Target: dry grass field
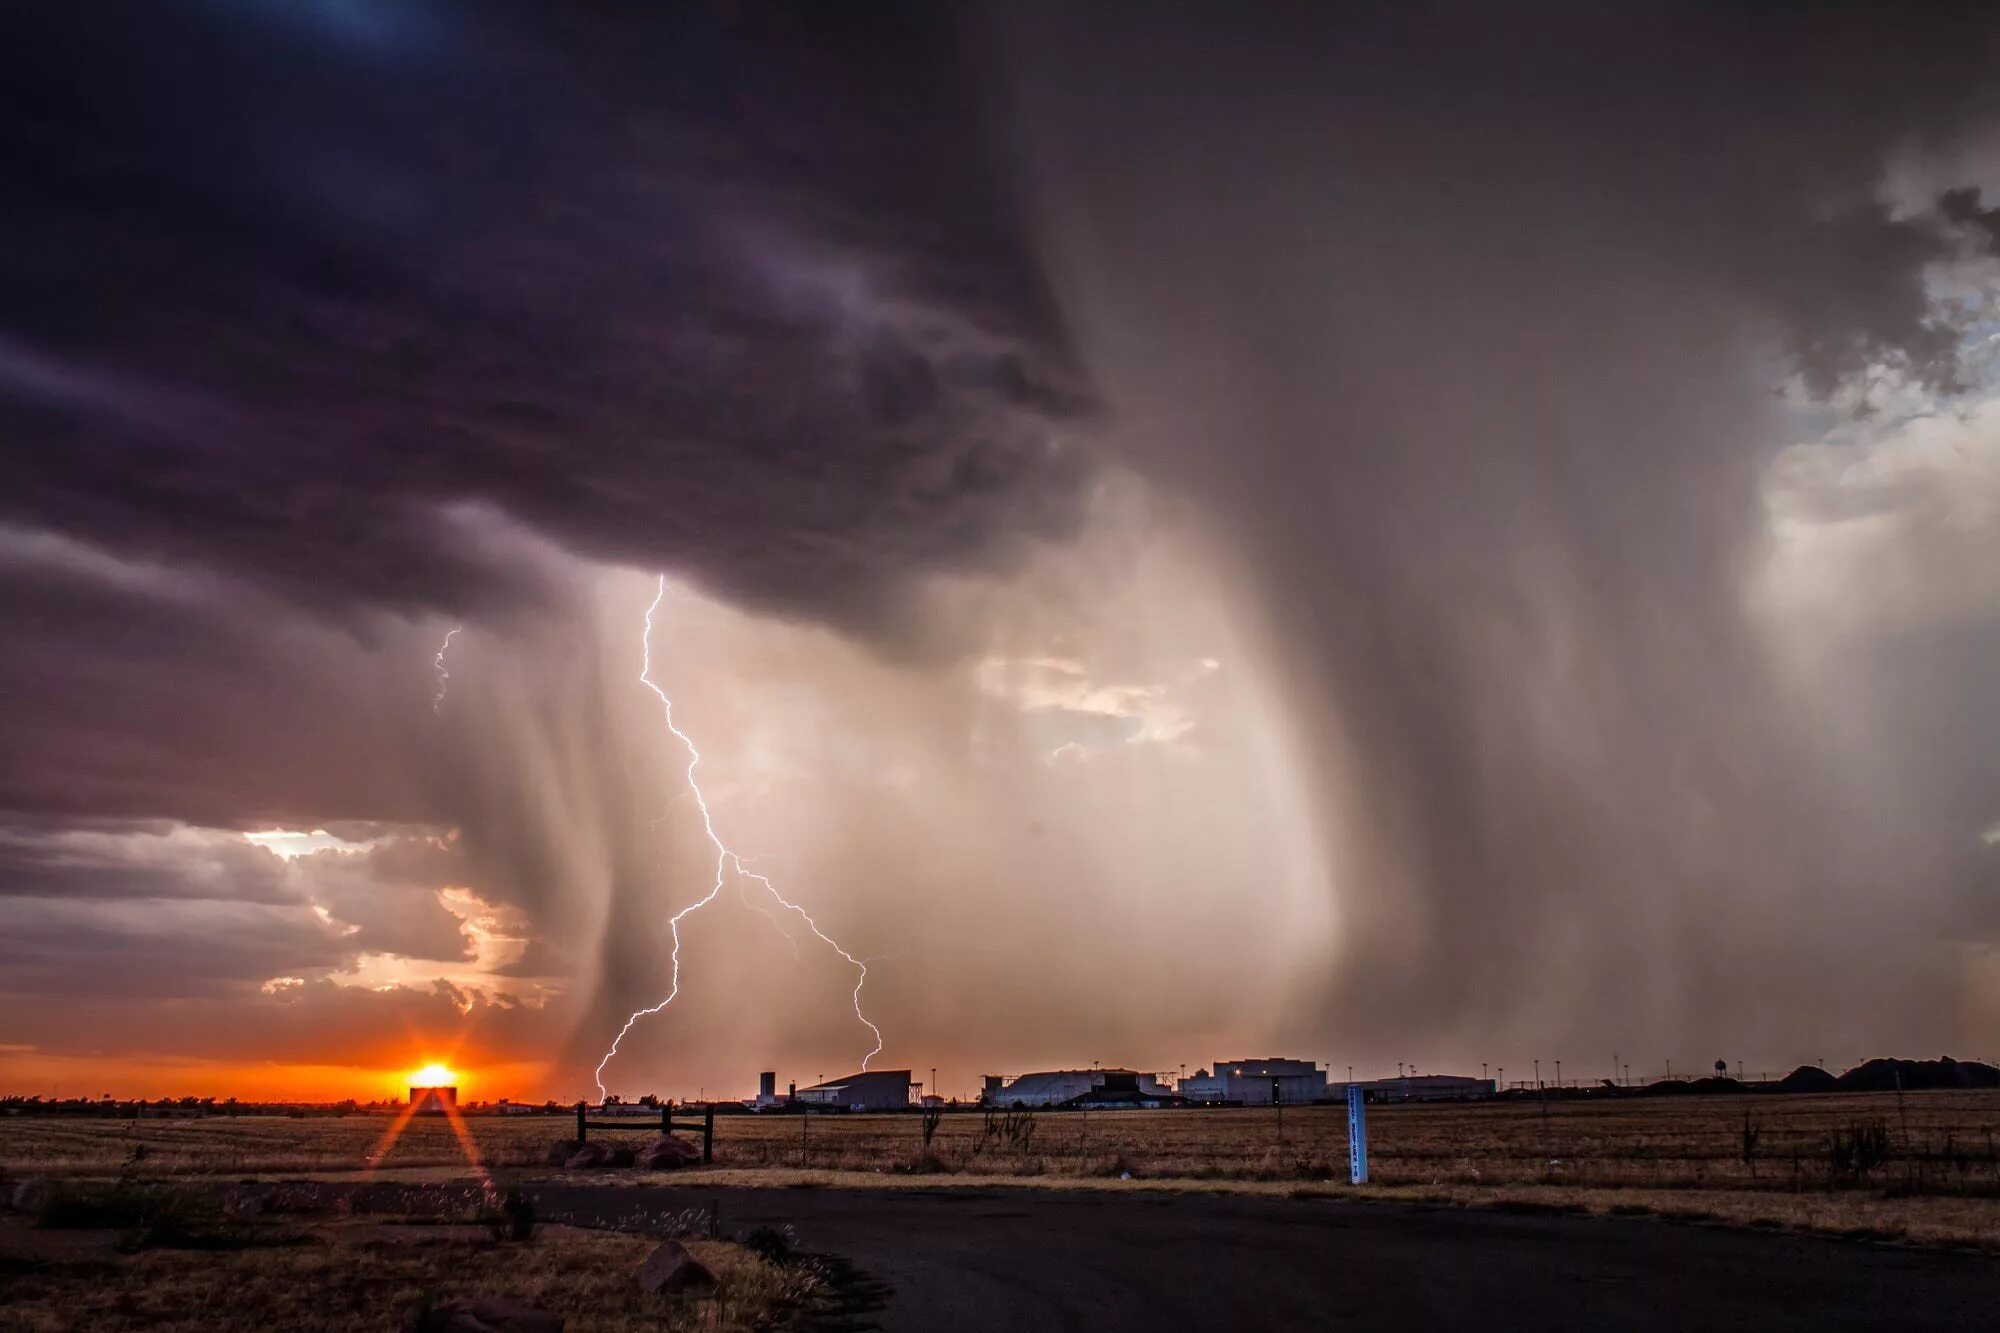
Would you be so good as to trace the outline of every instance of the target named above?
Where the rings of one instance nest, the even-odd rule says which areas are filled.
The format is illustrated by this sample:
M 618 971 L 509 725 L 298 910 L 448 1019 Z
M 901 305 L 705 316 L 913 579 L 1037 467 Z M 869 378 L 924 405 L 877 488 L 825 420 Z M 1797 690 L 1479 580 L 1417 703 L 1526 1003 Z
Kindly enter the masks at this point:
M 2000 1091 L 1554 1101 L 1370 1107 L 1371 1176 L 1377 1184 L 1488 1186 L 1525 1183 L 1652 1189 L 1806 1189 L 1846 1183 L 1959 1193 L 2000 1192 Z M 717 1167 L 1106 1178 L 1124 1175 L 1199 1180 L 1306 1180 L 1346 1174 L 1346 1113 L 1339 1107 L 1240 1109 L 944 1115 L 926 1152 L 918 1115 L 717 1117 L 715 1157 Z M 14 1117 L 0 1119 L 0 1169 L 15 1174 L 84 1174 L 132 1167 L 141 1172 L 230 1174 L 364 1169 L 385 1137 L 387 1118 L 354 1114 L 343 1118 L 225 1117 L 156 1120 Z M 465 1122 L 488 1165 L 539 1166 L 548 1143 L 571 1133 L 568 1117 L 470 1118 Z M 381 1168 L 463 1165 L 465 1155 L 443 1119 L 418 1118 L 382 1154 Z M 1877 1128 L 1881 1160 L 1842 1174 L 1834 1141 Z
M 274 1219 L 203 1236 L 198 1243 L 131 1245 L 130 1237 L 107 1231 L 36 1230 L 0 1223 L 0 1329 L 37 1333 L 80 1328 L 250 1333 L 277 1328 L 312 1333 L 404 1326 L 425 1303 L 462 1298 L 496 1299 L 561 1314 L 575 1333 L 739 1333 L 778 1326 L 810 1294 L 811 1273 L 775 1267 L 734 1243 L 694 1239 L 687 1248 L 718 1277 L 715 1291 L 676 1298 L 646 1293 L 633 1278 L 656 1240 L 608 1232 L 542 1226 L 530 1240 L 503 1244 L 474 1227 L 378 1220 Z
M 1370 1107 L 1371 1195 L 1456 1203 L 1565 1207 L 2000 1246 L 2000 1091 L 1632 1099 Z M 926 1149 L 921 1117 L 910 1115 L 718 1117 L 713 1180 L 737 1183 L 920 1185 L 953 1182 L 1347 1193 L 1345 1110 L 1316 1108 L 1185 1111 L 944 1115 Z M 325 1173 L 362 1171 L 383 1140 L 387 1119 L 357 1115 L 344 1118 L 226 1118 L 133 1121 L 15 1117 L 0 1121 L 0 1170 L 16 1175 Z M 547 1144 L 572 1132 L 566 1116 L 468 1119 L 486 1165 L 540 1168 Z M 464 1156 L 447 1123 L 421 1118 L 382 1155 L 379 1169 L 464 1168 Z

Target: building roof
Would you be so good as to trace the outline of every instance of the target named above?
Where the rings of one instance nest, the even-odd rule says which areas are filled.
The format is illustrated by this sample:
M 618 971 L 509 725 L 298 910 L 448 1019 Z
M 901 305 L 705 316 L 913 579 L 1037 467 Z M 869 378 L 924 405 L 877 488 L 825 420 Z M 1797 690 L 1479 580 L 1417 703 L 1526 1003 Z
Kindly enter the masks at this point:
M 820 1090 L 827 1091 L 839 1091 L 861 1086 L 882 1086 L 895 1084 L 908 1085 L 912 1080 L 912 1070 L 899 1070 L 882 1070 L 861 1072 L 799 1090 L 801 1092 Z
M 1218 1061 L 1215 1067 L 1217 1075 L 1246 1076 L 1278 1076 L 1301 1075 L 1320 1072 L 1314 1061 L 1279 1057 L 1243 1058 L 1231 1061 Z

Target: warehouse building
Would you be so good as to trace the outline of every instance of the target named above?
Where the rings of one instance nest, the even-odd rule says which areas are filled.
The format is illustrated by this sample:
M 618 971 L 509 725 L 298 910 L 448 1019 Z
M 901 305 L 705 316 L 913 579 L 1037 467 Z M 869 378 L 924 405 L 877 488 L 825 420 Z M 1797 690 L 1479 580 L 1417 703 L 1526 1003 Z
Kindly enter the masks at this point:
M 1162 1083 L 1153 1075 L 1125 1069 L 1089 1069 L 1035 1072 L 1021 1075 L 1010 1081 L 988 1075 L 982 1101 L 985 1105 L 1004 1108 L 1054 1107 L 1072 1105 L 1108 1106 L 1113 1105 L 1155 1106 L 1168 1105 L 1178 1100 L 1173 1090 Z
M 1329 1095 L 1326 1074 L 1311 1061 L 1275 1058 L 1217 1061 L 1212 1075 L 1204 1069 L 1181 1081 L 1178 1091 L 1190 1102 L 1271 1105 L 1275 1095 L 1280 1104 L 1300 1104 L 1323 1100 Z
M 863 1072 L 798 1090 L 792 1095 L 795 1102 L 809 1107 L 858 1111 L 903 1110 L 911 1106 L 912 1070 L 898 1070 Z

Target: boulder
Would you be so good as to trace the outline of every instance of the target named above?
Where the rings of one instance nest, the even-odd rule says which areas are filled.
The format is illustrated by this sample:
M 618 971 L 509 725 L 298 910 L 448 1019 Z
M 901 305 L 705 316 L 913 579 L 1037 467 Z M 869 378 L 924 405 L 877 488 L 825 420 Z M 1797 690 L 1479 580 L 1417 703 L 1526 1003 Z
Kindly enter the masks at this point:
M 690 1141 L 668 1134 L 660 1134 L 642 1145 L 637 1152 L 637 1165 L 650 1170 L 669 1170 L 700 1163 L 701 1150 Z
M 490 1298 L 453 1299 L 418 1312 L 405 1326 L 409 1333 L 563 1333 L 565 1316 Z
M 572 1137 L 553 1142 L 545 1154 L 546 1165 L 558 1167 L 564 1166 L 573 1155 L 584 1145 Z
M 651 1293 L 675 1295 L 691 1291 L 712 1289 L 716 1283 L 714 1275 L 690 1254 L 680 1242 L 670 1239 L 664 1241 L 646 1259 L 639 1272 L 638 1281 L 641 1288 Z

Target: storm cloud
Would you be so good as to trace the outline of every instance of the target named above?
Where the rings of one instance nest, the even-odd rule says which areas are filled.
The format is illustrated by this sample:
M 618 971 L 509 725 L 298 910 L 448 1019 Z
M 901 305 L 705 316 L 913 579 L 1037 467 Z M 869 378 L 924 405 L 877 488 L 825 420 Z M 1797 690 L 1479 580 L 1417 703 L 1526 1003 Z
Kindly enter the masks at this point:
M 393 1062 L 409 1025 L 546 1068 L 547 1092 L 573 1093 L 622 1016 L 667 986 L 666 919 L 714 875 L 680 751 L 638 679 L 640 615 L 666 573 L 653 660 L 702 746 L 704 783 L 732 837 L 862 954 L 894 1064 L 1171 1064 L 1225 1042 L 1377 1065 L 1625 1050 L 1787 1061 L 1959 1043 L 2000 1011 L 1993 900 L 2000 736 L 1979 689 L 2000 655 L 1986 568 L 2000 535 L 1994 388 L 2000 46 L 1992 20 L 1851 8 L 1335 6 L 676 6 L 641 15 L 505 4 L 240 5 L 16 9 L 0 22 L 0 605 L 0 1018 L 43 1052 Z M 845 964 L 732 888 L 697 924 L 680 1006 L 637 1034 L 621 1078 L 680 1094 L 776 1063 L 828 1073 L 859 1055 Z M 158 1003 L 114 1041 L 96 1027 L 124 995 Z M 432 659 L 454 626 L 442 703 Z
M 616 22 L 561 18 L 530 6 L 249 7 L 207 3 L 169 13 L 138 4 L 77 16 L 15 14 L 8 43 L 6 325 L 0 364 L 7 391 L 0 516 L 126 553 L 230 571 L 300 600 L 458 614 L 534 595 L 535 569 L 489 548 L 452 515 L 492 511 L 586 557 L 678 570 L 737 599 L 842 623 L 886 639 L 914 632 L 904 595 L 922 573 L 1017 559 L 1019 542 L 1074 531 L 1089 467 L 1060 437 L 1087 404 L 977 124 L 949 29 L 908 15 L 802 25 L 693 7 Z

